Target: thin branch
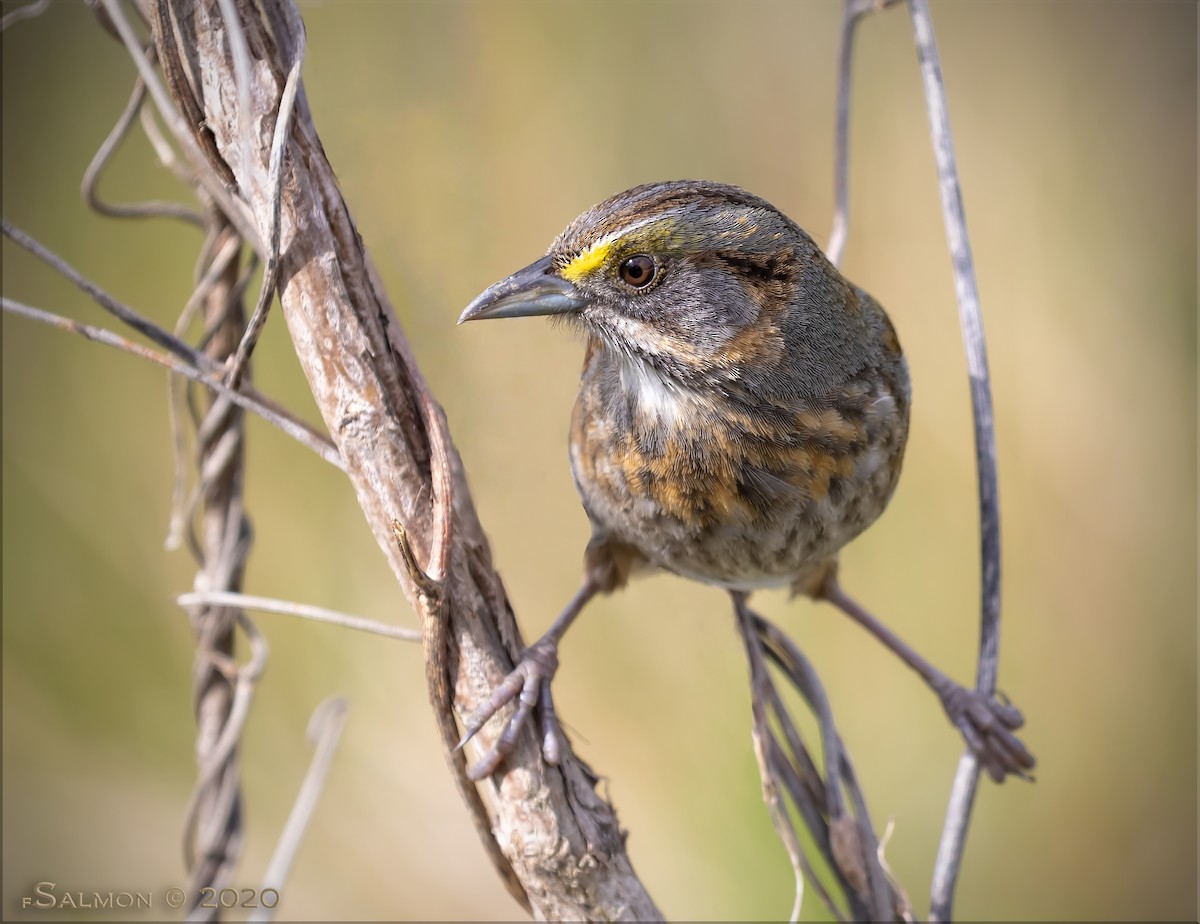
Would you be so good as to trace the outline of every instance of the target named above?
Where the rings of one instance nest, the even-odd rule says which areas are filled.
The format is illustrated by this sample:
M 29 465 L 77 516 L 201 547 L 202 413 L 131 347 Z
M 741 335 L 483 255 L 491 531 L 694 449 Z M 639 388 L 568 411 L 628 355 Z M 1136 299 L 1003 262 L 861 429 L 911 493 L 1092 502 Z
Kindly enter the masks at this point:
M 221 664 L 232 664 L 237 649 L 235 627 L 240 623 L 249 636 L 253 626 L 241 608 L 202 605 L 189 612 L 196 636 L 193 681 L 197 759 L 200 767 L 185 833 L 185 854 L 191 881 L 189 919 L 211 920 L 219 914 L 210 904 L 195 899 L 206 889 L 220 891 L 230 884 L 240 855 L 243 826 L 240 763 L 241 743 L 254 684 L 224 671 Z M 245 510 L 244 481 L 245 439 L 244 414 L 225 398 L 211 393 L 203 414 L 196 422 L 195 464 L 199 472 L 192 499 L 185 511 L 188 537 L 198 568 L 194 581 L 197 588 L 210 591 L 241 592 L 253 533 Z M 225 259 L 223 273 L 206 290 L 203 302 L 206 335 L 203 353 L 216 365 L 229 357 L 244 322 L 244 303 L 236 290 L 238 264 Z M 204 277 L 203 262 L 221 258 L 216 245 L 224 239 L 241 246 L 241 238 L 222 214 L 210 209 L 209 228 L 202 250 L 200 277 Z M 260 668 L 250 678 L 256 681 Z
M 926 0 L 909 0 L 926 96 L 943 205 L 947 236 L 952 260 L 963 337 L 972 389 L 981 515 L 981 544 L 983 576 L 981 662 L 977 688 L 986 693 L 995 691 L 1000 607 L 1000 567 L 999 514 L 993 408 L 979 295 L 962 200 L 939 59 Z
M 952 921 L 954 896 L 965 850 L 966 838 L 980 778 L 979 761 L 969 749 L 960 756 L 952 786 L 942 832 L 935 859 L 931 888 L 930 922 Z
M 186 481 L 191 461 L 184 456 L 185 441 L 182 424 L 182 411 L 185 406 L 194 407 L 184 379 L 172 378 L 169 383 L 168 406 L 168 420 L 174 456 L 174 478 L 167 537 L 164 545 L 169 551 L 182 545 L 184 534 L 194 554 L 200 555 L 192 518 L 197 497 L 187 498 Z M 243 240 L 229 224 L 210 225 L 197 262 L 196 275 L 199 280 L 176 321 L 174 332 L 176 336 L 183 336 L 213 289 L 229 270 L 230 264 L 241 253 Z M 220 325 L 208 324 L 199 342 L 199 349 L 205 348 Z M 236 284 L 230 292 L 230 299 L 241 300 L 243 289 Z M 193 421 L 198 422 L 198 415 L 192 414 Z
M 144 133 L 161 162 L 180 179 L 195 187 L 200 187 L 195 175 L 168 140 L 157 120 L 154 108 L 142 105 L 139 119 Z
M 802 695 L 820 724 L 825 772 L 821 810 L 827 820 L 827 859 L 841 881 L 856 919 L 890 920 L 898 915 L 904 903 L 882 866 L 877 862 L 878 844 L 867 810 L 865 797 L 858 784 L 851 760 L 835 724 L 831 704 L 815 669 L 797 645 L 774 624 L 757 614 L 753 614 L 755 630 L 771 660 Z M 792 723 L 780 706 L 776 705 L 777 720 L 785 728 Z M 848 793 L 852 810 L 848 812 L 845 797 Z M 809 773 L 820 783 L 814 767 Z
M 186 483 L 190 460 L 184 456 L 185 442 L 182 410 L 191 404 L 186 381 L 172 377 L 169 384 L 168 405 L 168 422 L 171 435 L 174 459 L 174 475 L 168 532 L 165 547 L 169 550 L 177 548 L 182 544 L 185 531 L 190 545 L 195 550 L 197 546 L 190 514 L 191 505 L 186 501 Z M 201 251 L 196 271 L 199 281 L 176 321 L 174 332 L 179 337 L 184 335 L 209 292 L 223 276 L 242 249 L 242 238 L 228 225 L 210 228 Z M 206 346 L 208 330 L 200 344 L 201 349 Z M 218 241 L 224 239 L 219 249 L 213 253 Z M 239 290 L 234 297 L 242 297 Z
M 849 125 L 853 48 L 856 26 L 863 14 L 874 6 L 868 0 L 844 0 L 843 17 L 840 36 L 835 124 L 834 183 L 835 208 L 831 233 L 825 251 L 827 257 L 835 267 L 839 267 L 848 235 L 849 219 Z
M 266 664 L 268 648 L 265 640 L 254 625 L 240 611 L 235 614 L 236 622 L 246 636 L 250 651 L 250 660 L 242 666 L 220 660 L 214 652 L 209 653 L 212 665 L 229 679 L 233 687 L 233 698 L 219 737 L 205 755 L 205 761 L 199 770 L 196 783 L 186 815 L 188 820 L 184 836 L 185 862 L 189 868 L 193 867 L 196 859 L 192 851 L 196 838 L 197 825 L 201 821 L 197 809 L 201 796 L 222 771 L 230 754 L 237 746 L 249 711 L 256 685 Z
M 228 225 L 221 229 L 212 231 L 201 252 L 201 264 L 197 269 L 199 279 L 184 306 L 175 324 L 174 334 L 182 338 L 212 289 L 228 270 L 231 263 L 241 252 L 243 241 Z M 203 350 L 217 325 L 210 324 L 200 339 L 199 346 Z
M 959 183 L 944 86 L 931 18 L 926 0 L 908 0 L 929 117 L 948 243 L 952 262 L 964 346 L 967 357 L 973 411 L 981 537 L 981 635 L 976 689 L 988 695 L 994 693 L 997 673 L 1000 619 L 1000 535 L 995 430 L 981 309 Z M 955 890 L 980 771 L 978 761 L 968 748 L 960 760 L 935 865 L 932 888 L 931 919 L 950 921 Z
M 268 235 L 268 251 L 261 290 L 258 301 L 238 347 L 227 375 L 228 384 L 236 387 L 249 356 L 258 340 L 275 293 L 278 275 L 283 177 L 283 159 L 290 133 L 306 46 L 306 31 L 300 22 L 293 33 L 296 43 L 293 52 L 293 60 L 286 79 L 279 106 L 279 112 L 274 131 L 269 164 L 268 183 L 271 193 L 269 206 L 270 224 Z M 223 14 L 227 21 L 237 22 L 236 13 L 229 9 L 235 0 L 221 0 Z M 245 54 L 245 38 L 238 22 L 235 32 L 240 36 L 241 49 Z M 239 95 L 244 91 L 249 96 L 249 83 L 239 78 Z M 239 63 L 235 52 L 235 72 Z
M 109 20 L 125 45 L 160 114 L 186 153 L 200 184 L 219 206 L 223 212 L 247 240 L 254 242 L 257 249 L 262 252 L 262 245 L 254 220 L 246 203 L 232 194 L 226 183 L 209 163 L 178 109 L 173 105 L 170 97 L 141 46 L 118 0 L 100 0 Z
M 798 921 L 804 892 L 805 875 L 815 882 L 817 878 L 809 865 L 785 804 L 781 797 L 775 775 L 772 771 L 777 746 L 768 724 L 766 703 L 769 698 L 768 689 L 770 683 L 754 623 L 754 615 L 747 607 L 744 595 L 735 593 L 734 600 L 736 613 L 750 668 L 752 717 L 752 740 L 759 765 L 763 795 L 773 824 L 786 849 L 793 872 L 795 884 L 794 902 L 789 919 L 792 923 Z M 830 911 L 838 920 L 843 920 L 841 913 L 828 897 L 824 895 Z
M 260 894 L 272 889 L 278 894 L 283 888 L 325 783 L 348 716 L 348 704 L 342 697 L 333 697 L 324 701 L 314 710 L 308 726 L 308 738 L 314 746 L 314 755 L 277 845 L 262 879 Z M 253 921 L 270 921 L 276 907 L 260 902 L 258 907 L 246 920 Z
M 997 671 L 1000 615 L 1000 541 L 994 420 L 979 299 L 963 209 L 941 71 L 927 0 L 908 0 L 928 110 L 947 235 L 952 261 L 960 321 L 968 364 L 973 412 L 981 528 L 981 635 L 976 687 L 989 697 L 994 692 Z M 958 765 L 934 869 L 931 903 L 932 920 L 949 920 L 980 770 L 978 758 L 967 748 Z M 835 218 L 828 251 L 835 266 L 840 260 L 848 227 L 848 143 L 849 93 L 853 31 L 858 18 L 871 7 L 867 0 L 845 0 L 840 60 L 835 151 Z
M 173 458 L 173 474 L 168 529 L 164 544 L 164 550 L 173 551 L 181 547 L 184 534 L 189 528 L 184 512 L 188 467 L 185 457 L 186 444 L 182 415 L 186 385 L 186 378 L 169 377 L 167 411 Z
M 853 49 L 857 24 L 863 17 L 898 2 L 898 0 L 844 0 L 843 17 L 840 35 L 835 125 L 834 182 L 835 209 L 831 234 L 824 252 L 834 267 L 840 266 L 849 231 L 849 131 Z
M 17 8 L 6 14 L 0 20 L 0 33 L 16 22 L 42 14 L 49 6 L 49 0 L 33 0 L 35 1 Z
M 405 641 L 419 642 L 423 639 L 420 630 L 400 627 L 312 605 L 239 593 L 211 592 L 187 592 L 177 597 L 176 602 L 183 607 L 202 605 L 231 606 L 260 611 L 294 616 Z
M 146 218 L 169 217 L 177 218 L 202 228 L 206 226 L 206 220 L 202 214 L 181 204 L 157 200 L 144 202 L 123 204 L 111 204 L 100 199 L 96 188 L 100 176 L 127 135 L 134 119 L 141 110 L 146 94 L 144 82 L 139 77 L 136 81 L 128 103 L 111 131 L 97 151 L 85 172 L 82 182 L 82 193 L 86 202 L 93 210 L 108 217 L 127 218 Z
M 127 349 L 129 341 L 109 332 L 33 309 L 18 311 L 15 307 L 10 310 L 127 351 L 155 362 L 224 394 L 233 394 L 228 388 L 209 377 L 201 375 L 200 370 L 219 372 L 221 367 L 189 344 L 148 319 L 101 288 L 52 251 L 21 230 L 0 218 L 0 232 L 56 270 L 95 301 L 98 305 L 147 338 L 185 361 L 184 365 L 173 365 L 151 357 L 159 355 L 148 351 Z M 240 393 L 253 403 L 234 402 L 258 414 L 316 452 L 323 458 L 345 471 L 345 467 L 331 440 L 252 387 L 244 387 Z
M 216 373 L 221 367 L 174 334 L 170 333 L 106 292 L 53 252 L 19 229 L 0 218 L 0 232 L 53 268 L 87 294 L 101 307 L 140 333 L 182 359 L 194 371 L 205 370 Z M 344 462 L 329 438 L 253 387 L 247 386 L 240 392 L 253 401 L 253 406 L 244 405 L 318 453 L 322 457 L 344 471 Z M 213 378 L 201 378 L 183 371 L 182 367 L 168 366 L 174 370 L 217 391 L 230 392 L 223 384 L 218 386 Z M 69 330 L 75 323 L 43 311 L 44 317 L 27 316 Z M 129 341 L 107 332 L 102 336 L 87 337 L 123 349 Z M 76 333 L 101 330 L 87 325 L 80 325 Z M 146 352 L 127 350 L 148 359 Z
M 0 231 L 15 243 L 46 263 L 91 297 L 98 305 L 148 339 L 183 359 L 196 368 L 203 368 L 206 361 L 202 354 L 184 341 L 155 324 L 102 289 L 56 254 L 4 219 L 0 219 Z
M 733 593 L 735 610 L 750 669 L 753 741 L 760 768 L 764 797 L 774 824 L 787 849 L 795 872 L 811 885 L 836 919 L 891 920 L 907 914 L 907 902 L 879 859 L 880 850 L 853 767 L 833 719 L 832 708 L 817 673 L 803 653 L 783 631 L 748 607 L 744 594 Z M 804 699 L 819 725 L 824 777 L 813 760 L 766 666 L 769 659 Z M 814 845 L 835 877 L 847 907 L 844 911 L 815 874 L 808 856 L 801 848 L 783 795 L 789 797 L 807 828 Z M 776 729 L 783 734 L 786 750 L 780 742 Z M 799 892 L 793 918 L 799 912 Z
M 306 425 L 280 413 L 278 406 L 268 403 L 254 393 L 234 392 L 218 379 L 199 370 L 194 366 L 154 351 L 105 329 L 86 324 L 17 302 L 4 296 L 0 301 L 3 310 L 118 349 L 154 363 L 200 384 L 222 395 L 240 407 L 254 413 L 310 449 L 327 462 L 344 471 L 346 465 L 334 446 Z

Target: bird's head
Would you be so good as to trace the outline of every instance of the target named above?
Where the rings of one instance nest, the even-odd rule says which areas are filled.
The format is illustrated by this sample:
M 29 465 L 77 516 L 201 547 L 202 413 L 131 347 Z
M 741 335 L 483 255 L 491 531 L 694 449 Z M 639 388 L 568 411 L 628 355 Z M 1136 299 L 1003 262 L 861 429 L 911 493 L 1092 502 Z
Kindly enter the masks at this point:
M 736 187 L 701 181 L 674 181 L 639 186 L 610 198 L 580 215 L 555 240 L 545 256 L 487 289 L 466 308 L 459 320 L 549 315 L 580 325 L 625 359 L 648 363 L 660 373 L 681 381 L 728 379 L 752 368 L 763 374 L 790 361 L 803 362 L 804 344 L 797 351 L 791 341 L 815 321 L 825 329 L 830 303 L 846 301 L 848 287 L 805 233 L 771 204 Z

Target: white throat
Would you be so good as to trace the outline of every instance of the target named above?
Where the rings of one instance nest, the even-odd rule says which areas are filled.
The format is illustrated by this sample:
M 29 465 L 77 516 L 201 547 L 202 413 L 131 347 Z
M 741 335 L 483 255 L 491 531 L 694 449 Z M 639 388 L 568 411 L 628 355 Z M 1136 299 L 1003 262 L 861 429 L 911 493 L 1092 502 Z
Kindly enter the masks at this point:
M 632 395 L 638 408 L 643 415 L 659 423 L 676 426 L 687 417 L 696 397 L 690 391 L 672 379 L 665 377 L 651 365 L 633 358 L 623 357 L 620 363 L 620 374 L 623 387 L 628 394 Z

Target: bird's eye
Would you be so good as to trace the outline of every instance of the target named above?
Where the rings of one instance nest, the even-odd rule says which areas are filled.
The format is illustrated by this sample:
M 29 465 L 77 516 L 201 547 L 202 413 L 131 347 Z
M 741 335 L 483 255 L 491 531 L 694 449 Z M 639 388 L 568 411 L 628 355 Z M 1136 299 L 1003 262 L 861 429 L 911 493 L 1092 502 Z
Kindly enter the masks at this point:
M 619 275 L 623 282 L 635 288 L 645 288 L 656 276 L 656 267 L 653 259 L 649 255 L 640 254 L 628 258 L 619 265 Z

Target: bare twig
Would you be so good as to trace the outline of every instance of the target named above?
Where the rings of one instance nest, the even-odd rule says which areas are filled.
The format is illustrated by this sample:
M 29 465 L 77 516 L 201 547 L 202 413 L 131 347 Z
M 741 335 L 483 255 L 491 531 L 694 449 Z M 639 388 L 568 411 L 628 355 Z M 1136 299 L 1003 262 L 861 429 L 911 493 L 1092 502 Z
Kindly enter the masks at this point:
M 875 7 L 872 0 L 845 0 L 840 38 L 835 124 L 834 183 L 835 208 L 831 233 L 825 251 L 828 258 L 836 268 L 840 265 L 849 229 L 849 126 L 853 49 L 856 27 L 860 18 Z
M 308 737 L 314 746 L 314 754 L 307 773 L 263 878 L 260 894 L 274 889 L 277 897 L 283 887 L 328 775 L 348 714 L 348 703 L 340 697 L 333 697 L 323 702 L 315 709 L 309 722 Z M 270 921 L 277 906 L 260 902 L 258 908 L 248 917 L 248 921 Z
M 420 630 L 410 629 L 311 605 L 239 593 L 213 591 L 185 593 L 176 598 L 176 602 L 183 607 L 202 605 L 235 606 L 240 608 L 294 616 L 401 640 L 419 642 L 422 636 Z
M 144 218 L 175 217 L 202 228 L 206 225 L 202 213 L 177 203 L 161 201 L 122 204 L 107 203 L 100 199 L 96 189 L 99 177 L 128 133 L 134 119 L 142 109 L 146 93 L 144 83 L 138 77 L 126 108 L 96 153 L 84 174 L 82 185 L 82 192 L 86 202 L 96 212 L 110 217 L 127 218 Z
M 902 891 L 893 883 L 881 859 L 881 853 L 853 767 L 834 722 L 831 706 L 815 670 L 799 648 L 779 628 L 750 609 L 743 593 L 732 594 L 750 669 L 754 744 L 760 767 L 764 797 L 797 876 L 808 880 L 836 919 L 889 920 L 912 915 Z M 769 658 L 804 699 L 820 726 L 824 778 L 810 754 L 765 664 Z M 836 877 L 846 908 L 840 907 L 817 876 L 796 835 L 783 795 L 789 798 L 803 820 L 814 845 Z M 793 920 L 799 914 L 799 878 Z M 774 730 L 782 733 L 786 751 Z
M 0 231 L 15 243 L 43 261 L 87 294 L 101 307 L 148 339 L 190 363 L 194 368 L 203 368 L 204 360 L 201 353 L 174 335 L 169 333 L 112 296 L 83 275 L 59 256 L 4 219 L 0 219 Z
M 904 904 L 886 872 L 878 862 L 878 843 L 851 760 L 834 722 L 831 704 L 813 666 L 791 639 L 774 624 L 756 613 L 755 628 L 769 657 L 802 695 L 819 721 L 825 770 L 823 813 L 828 817 L 829 847 L 833 867 L 847 888 L 852 910 L 859 920 L 865 915 L 872 920 L 890 920 L 902 910 Z M 844 799 L 849 795 L 849 807 Z
M 926 0 L 908 0 L 925 94 L 959 309 L 959 317 L 967 359 L 973 411 L 981 537 L 981 637 L 976 689 L 990 696 L 996 688 L 1000 618 L 1000 535 L 996 451 L 993 410 L 980 304 L 958 177 L 943 81 L 932 24 Z M 977 758 L 968 748 L 960 760 L 932 878 L 931 919 L 949 920 L 980 770 Z
M 240 747 L 251 698 L 265 659 L 265 646 L 254 647 L 257 633 L 242 608 L 201 604 L 190 611 L 196 642 L 193 692 L 196 717 L 196 755 L 200 767 L 185 833 L 184 851 L 191 879 L 189 920 L 216 920 L 217 909 L 199 899 L 206 889 L 220 891 L 230 884 L 239 857 L 242 835 Z M 193 583 L 199 591 L 241 592 L 252 535 L 243 494 L 245 447 L 244 414 L 223 396 L 211 394 L 196 428 L 197 487 L 185 511 L 189 542 L 199 567 Z M 216 365 L 229 359 L 246 318 L 239 290 L 237 263 L 225 258 L 221 273 L 212 279 L 203 262 L 222 258 L 216 242 L 233 240 L 239 250 L 243 241 L 223 215 L 210 209 L 210 229 L 196 273 L 205 289 L 202 304 L 205 327 L 203 353 Z M 251 665 L 231 677 L 221 665 L 232 662 L 236 653 L 234 626 L 240 624 L 251 641 Z
M 118 349 L 161 366 L 175 373 L 198 383 L 222 395 L 239 406 L 256 414 L 314 452 L 323 459 L 343 471 L 346 467 L 337 451 L 325 437 L 288 415 L 281 413 L 277 404 L 267 402 L 255 392 L 235 392 L 227 388 L 219 378 L 201 371 L 194 366 L 154 351 L 105 329 L 85 324 L 3 297 L 0 301 L 3 310 Z
M 997 674 L 1000 613 L 1000 541 L 994 420 L 979 299 L 963 209 L 941 71 L 927 0 L 908 0 L 928 110 L 965 350 L 967 356 L 973 412 L 980 513 L 982 575 L 981 588 L 981 635 L 976 689 L 990 696 L 994 692 Z M 931 909 L 932 920 L 949 920 L 980 770 L 979 761 L 968 747 L 959 760 L 933 874 Z M 848 225 L 848 146 L 849 90 L 853 33 L 857 20 L 873 6 L 870 0 L 846 0 L 843 21 L 835 150 L 835 218 L 829 246 L 830 259 L 836 264 L 840 261 Z
M 212 784 L 220 779 L 226 785 L 218 795 L 225 801 L 233 799 L 230 789 L 230 780 L 236 786 L 236 777 L 221 773 L 239 742 L 241 730 L 247 717 L 255 688 L 267 661 L 268 651 L 266 641 L 243 613 L 234 612 L 234 620 L 246 636 L 250 652 L 250 660 L 241 666 L 209 649 L 211 666 L 230 682 L 232 692 L 226 720 L 217 739 L 206 749 L 187 814 L 188 819 L 184 838 L 185 861 L 190 869 L 198 860 L 193 845 L 219 839 L 222 833 L 218 830 L 198 828 L 200 823 L 224 820 L 227 816 L 199 812 L 200 803 Z M 223 878 L 217 874 L 206 877 L 212 880 Z
M 198 186 L 194 173 L 176 151 L 167 138 L 157 120 L 154 108 L 143 105 L 140 109 L 140 121 L 143 131 L 160 161 L 179 178 L 193 186 Z
M 11 11 L 0 18 L 0 33 L 13 24 L 21 20 L 37 16 L 43 13 L 49 6 L 49 0 L 34 0 L 34 1 Z
M 231 363 L 227 376 L 230 385 L 236 386 L 249 356 L 265 324 L 266 316 L 275 293 L 278 274 L 283 172 L 283 158 L 290 132 L 306 45 L 306 33 L 297 16 L 298 27 L 292 32 L 295 42 L 292 52 L 293 58 L 280 100 L 279 111 L 273 135 L 267 182 L 270 190 L 268 247 L 262 285 L 258 301 Z M 244 89 L 248 102 L 249 88 L 244 72 L 238 72 L 239 63 L 237 56 L 239 42 L 234 42 L 235 72 L 242 73 L 239 77 L 239 100 Z M 237 23 L 236 14 L 232 9 L 235 0 L 221 0 L 223 16 L 231 25 Z M 245 39 L 239 23 L 231 32 L 239 34 L 241 51 L 245 54 Z M 249 134 L 243 126 L 247 139 Z M 248 70 L 248 61 L 243 67 Z
M 222 367 L 174 334 L 167 331 L 101 288 L 52 251 L 4 219 L 0 219 L 0 232 L 53 268 L 92 298 L 98 305 L 147 338 L 182 359 L 195 371 L 218 372 Z M 328 438 L 252 387 L 247 386 L 241 390 L 243 395 L 252 399 L 255 405 L 252 409 L 338 467 L 345 468 Z M 27 311 L 26 316 L 78 333 L 83 333 L 85 329 L 93 333 L 100 330 L 43 312 L 41 318 Z M 169 365 L 172 369 L 217 391 L 230 391 L 207 377 L 199 378 L 184 371 L 183 366 Z M 105 334 L 88 337 L 125 350 L 129 342 L 115 335 Z M 151 354 L 143 350 L 127 350 L 145 358 L 151 358 Z
M 53 268 L 92 298 L 98 305 L 141 334 L 184 360 L 193 372 L 205 371 L 216 373 L 221 367 L 176 335 L 167 331 L 117 299 L 90 280 L 56 254 L 19 229 L 0 218 L 0 232 Z M 246 386 L 240 392 L 252 403 L 236 402 L 259 414 L 339 468 L 345 469 L 343 461 L 328 438 L 252 387 Z M 35 309 L 28 309 L 18 313 L 127 351 L 159 363 L 218 392 L 226 393 L 230 390 L 213 378 L 185 372 L 185 365 L 164 363 L 149 351 L 128 349 L 130 342 L 116 335 Z
M 804 892 L 805 874 L 814 882 L 818 881 L 801 846 L 786 805 L 781 797 L 775 774 L 772 769 L 778 747 L 768 723 L 767 710 L 769 678 L 754 624 L 754 614 L 748 609 L 744 594 L 734 594 L 735 609 L 746 650 L 751 676 L 752 738 L 760 770 L 763 793 L 773 824 L 786 849 L 792 866 L 795 884 L 795 897 L 789 920 L 793 922 L 798 921 Z M 823 896 L 830 910 L 839 920 L 843 920 L 842 915 L 827 894 Z
M 197 546 L 190 516 L 194 512 L 197 496 L 187 497 L 186 484 L 190 461 L 184 455 L 185 445 L 182 410 L 190 397 L 184 381 L 171 379 L 168 398 L 168 418 L 174 453 L 174 481 L 172 491 L 171 512 L 165 546 L 169 551 L 182 545 L 185 532 L 190 546 L 195 550 Z M 196 272 L 199 280 L 177 319 L 174 330 L 175 335 L 182 337 L 212 290 L 229 270 L 230 265 L 242 251 L 243 239 L 228 225 L 211 227 L 201 250 Z M 203 350 L 220 325 L 208 325 L 200 339 L 199 346 Z M 236 283 L 230 297 L 241 299 L 243 289 Z M 192 414 L 193 423 L 198 422 L 198 415 Z
M 218 174 L 205 156 L 180 111 L 176 108 L 134 33 L 131 25 L 117 0 L 100 0 L 109 21 L 125 45 L 160 114 L 185 152 L 200 184 L 244 237 L 253 243 L 260 252 L 263 248 L 258 236 L 258 230 L 245 202 L 232 194 L 225 179 Z

